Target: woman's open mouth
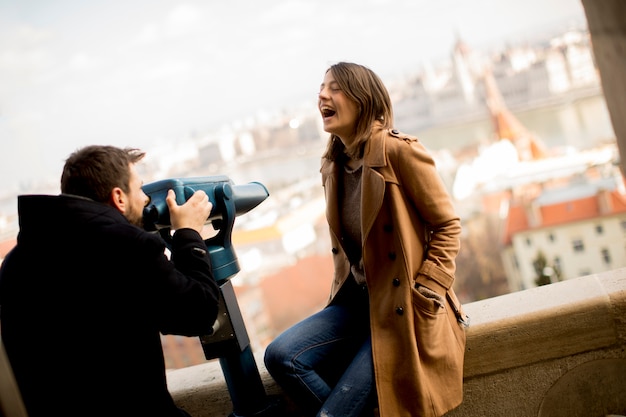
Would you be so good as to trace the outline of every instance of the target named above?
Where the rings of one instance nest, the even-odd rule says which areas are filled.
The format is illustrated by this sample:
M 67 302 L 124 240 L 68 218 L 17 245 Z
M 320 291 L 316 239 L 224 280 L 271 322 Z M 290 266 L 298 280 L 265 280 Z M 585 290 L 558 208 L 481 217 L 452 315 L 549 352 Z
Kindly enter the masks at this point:
M 320 111 L 323 117 L 325 118 L 334 116 L 336 113 L 337 112 L 333 109 L 327 106 L 322 106 L 321 108 L 320 106 Z

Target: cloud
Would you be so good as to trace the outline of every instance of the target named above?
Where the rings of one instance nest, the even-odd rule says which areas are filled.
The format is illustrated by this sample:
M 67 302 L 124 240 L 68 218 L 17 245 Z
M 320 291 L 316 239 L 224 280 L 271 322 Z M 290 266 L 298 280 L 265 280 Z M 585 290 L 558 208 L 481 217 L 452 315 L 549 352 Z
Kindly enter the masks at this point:
M 181 4 L 176 6 L 163 15 L 156 19 L 145 23 L 141 27 L 140 31 L 133 37 L 130 43 L 130 47 L 138 47 L 152 45 L 162 42 L 191 35 L 201 30 L 204 13 L 200 8 L 190 4 Z
M 44 68 L 49 65 L 50 58 L 45 45 L 54 38 L 49 30 L 41 29 L 25 24 L 20 25 L 10 25 L 4 29 L 0 35 L 0 71 L 8 71 L 14 73 L 30 72 L 34 69 L 39 69 Z
M 283 1 L 269 8 L 261 14 L 259 20 L 265 27 L 278 29 L 288 22 L 296 22 L 301 20 L 315 24 L 319 25 L 321 23 L 319 20 L 315 19 L 311 22 L 311 16 L 315 16 L 314 12 L 316 8 L 316 4 L 305 1 Z M 279 24 L 279 28 L 275 27 Z
M 177 6 L 171 11 L 167 17 L 165 27 L 167 37 L 173 37 L 184 36 L 194 32 L 196 30 L 196 26 L 200 23 L 203 14 L 200 8 L 190 4 L 182 4 Z
M 160 40 L 160 34 L 158 25 L 154 22 L 150 22 L 142 26 L 139 33 L 131 40 L 130 45 L 131 47 L 138 46 L 154 44 Z
M 148 81 L 157 81 L 167 79 L 175 78 L 177 79 L 183 77 L 192 71 L 192 64 L 187 61 L 171 61 L 169 62 L 165 62 L 158 66 L 153 68 L 149 68 L 145 73 L 144 79 Z
M 98 68 L 100 64 L 99 60 L 93 57 L 83 53 L 79 53 L 71 57 L 68 66 L 71 71 L 83 71 L 92 70 Z

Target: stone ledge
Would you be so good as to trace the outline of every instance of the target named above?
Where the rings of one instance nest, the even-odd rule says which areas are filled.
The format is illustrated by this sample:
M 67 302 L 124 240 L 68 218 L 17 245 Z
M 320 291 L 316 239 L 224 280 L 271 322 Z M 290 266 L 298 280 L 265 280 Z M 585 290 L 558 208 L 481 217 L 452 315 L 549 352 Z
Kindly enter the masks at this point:
M 176 403 L 194 417 L 209 417 L 228 416 L 233 410 L 233 405 L 219 360 L 215 359 L 202 364 L 176 370 L 168 371 L 168 386 Z M 277 395 L 282 397 L 284 394 L 267 372 L 263 364 L 262 353 L 255 353 L 255 359 L 267 396 Z
M 619 342 L 624 343 L 625 325 L 618 323 L 623 319 L 626 306 L 626 268 L 599 275 L 592 275 L 496 297 L 468 304 L 465 309 L 472 322 L 467 332 L 467 345 L 464 374 L 466 378 L 504 370 L 533 363 L 613 346 Z
M 471 319 L 471 325 L 467 332 L 467 346 L 465 364 L 464 404 L 447 414 L 451 416 L 490 416 L 515 415 L 519 417 L 536 416 L 550 388 L 578 366 L 588 362 L 610 360 L 626 362 L 626 268 L 605 272 L 466 304 L 464 308 Z M 219 361 L 214 360 L 203 364 L 167 372 L 169 387 L 176 402 L 195 417 L 228 416 L 232 411 L 232 404 Z M 255 358 L 267 395 L 282 395 L 282 391 L 264 369 L 261 352 L 255 352 Z M 606 410 L 616 414 L 626 414 L 626 410 Z M 626 393 L 626 379 L 618 389 Z

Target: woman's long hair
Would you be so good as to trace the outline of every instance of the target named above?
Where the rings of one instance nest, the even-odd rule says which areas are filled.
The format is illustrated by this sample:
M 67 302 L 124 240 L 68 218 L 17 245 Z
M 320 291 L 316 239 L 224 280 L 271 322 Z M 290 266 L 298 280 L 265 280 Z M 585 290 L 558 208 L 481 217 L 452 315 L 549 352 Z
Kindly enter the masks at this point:
M 355 129 L 356 140 L 349 150 L 335 134 L 330 135 L 323 158 L 334 161 L 345 156 L 355 159 L 360 159 L 363 153 L 364 145 L 371 135 L 373 125 L 375 121 L 381 122 L 383 128 L 393 128 L 393 112 L 391 100 L 387 89 L 379 77 L 371 70 L 363 65 L 346 62 L 339 62 L 329 67 L 327 71 L 331 71 L 336 82 L 349 99 L 356 103 L 360 112 Z

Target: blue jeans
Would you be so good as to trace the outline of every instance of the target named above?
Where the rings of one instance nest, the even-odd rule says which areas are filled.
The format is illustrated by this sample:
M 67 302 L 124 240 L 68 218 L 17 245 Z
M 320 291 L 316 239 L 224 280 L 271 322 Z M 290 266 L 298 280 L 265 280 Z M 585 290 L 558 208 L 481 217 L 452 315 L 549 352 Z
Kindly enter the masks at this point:
M 342 289 L 336 300 L 324 309 L 289 328 L 270 343 L 265 352 L 265 366 L 277 383 L 289 394 L 299 407 L 307 416 L 328 417 L 358 417 L 371 416 L 376 399 L 369 320 L 369 309 L 366 289 L 350 282 Z

